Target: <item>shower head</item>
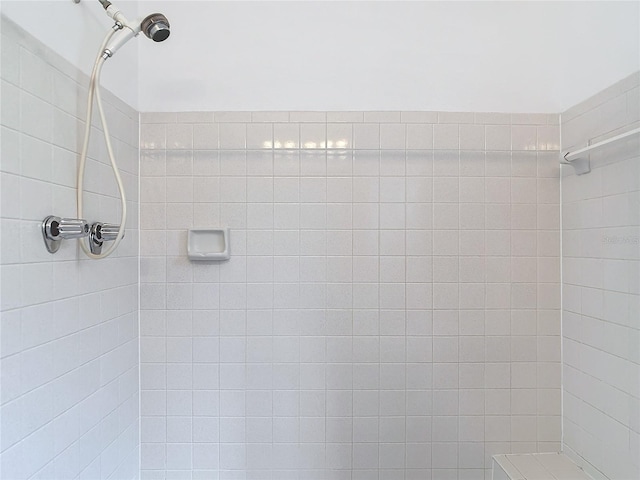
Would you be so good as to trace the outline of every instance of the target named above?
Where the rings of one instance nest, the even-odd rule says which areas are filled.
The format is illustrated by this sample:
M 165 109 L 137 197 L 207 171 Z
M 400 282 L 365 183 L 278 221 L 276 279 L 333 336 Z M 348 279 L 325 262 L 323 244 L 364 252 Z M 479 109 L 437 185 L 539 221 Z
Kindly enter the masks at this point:
M 146 36 L 156 42 L 161 42 L 167 39 L 170 34 L 170 25 L 168 20 L 162 13 L 154 13 L 147 16 L 141 23 L 141 28 Z
M 149 15 L 142 20 L 129 21 L 121 11 L 108 0 L 98 0 L 106 11 L 107 15 L 115 20 L 114 30 L 124 30 L 117 35 L 104 51 L 103 55 L 105 59 L 110 57 L 123 45 L 142 31 L 149 38 L 156 42 L 161 42 L 167 39 L 170 34 L 170 25 L 168 19 L 162 13 L 154 13 Z

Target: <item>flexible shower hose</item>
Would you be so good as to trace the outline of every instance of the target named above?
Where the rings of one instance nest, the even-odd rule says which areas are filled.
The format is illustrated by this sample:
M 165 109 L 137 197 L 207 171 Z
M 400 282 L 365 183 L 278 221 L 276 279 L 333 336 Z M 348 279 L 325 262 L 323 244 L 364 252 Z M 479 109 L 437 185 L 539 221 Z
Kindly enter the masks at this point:
M 93 254 L 83 239 L 79 239 L 79 244 L 86 255 L 92 259 L 101 259 L 110 255 L 119 245 L 124 235 L 127 214 L 126 199 L 123 183 L 117 166 L 111 142 L 107 123 L 102 104 L 99 86 L 100 73 L 105 60 L 103 53 L 109 41 L 119 28 L 114 27 L 107 34 L 101 46 L 92 71 L 89 87 L 87 105 L 87 113 L 85 125 L 84 140 L 79 162 L 77 176 L 77 212 L 78 218 L 83 218 L 83 187 L 85 167 L 91 131 L 91 124 L 94 96 L 95 98 L 103 129 L 104 137 L 108 155 L 112 167 L 119 191 L 121 200 L 121 220 L 117 235 L 110 247 L 100 254 Z

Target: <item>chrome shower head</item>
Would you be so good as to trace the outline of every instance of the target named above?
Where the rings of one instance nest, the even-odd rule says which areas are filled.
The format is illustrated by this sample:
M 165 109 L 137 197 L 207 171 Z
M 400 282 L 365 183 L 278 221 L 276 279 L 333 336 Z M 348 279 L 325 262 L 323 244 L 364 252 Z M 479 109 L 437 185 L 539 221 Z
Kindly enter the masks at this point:
M 123 45 L 142 31 L 149 38 L 156 42 L 161 42 L 167 39 L 170 34 L 170 25 L 168 19 L 162 13 L 152 13 L 142 20 L 129 21 L 121 11 L 108 0 L 98 0 L 105 10 L 108 16 L 115 20 L 114 31 L 123 30 L 107 46 L 102 53 L 105 59 L 111 57 Z
M 170 25 L 168 20 L 162 13 L 154 13 L 147 16 L 141 23 L 141 29 L 147 37 L 151 39 L 155 42 L 161 42 L 167 39 L 170 34 Z

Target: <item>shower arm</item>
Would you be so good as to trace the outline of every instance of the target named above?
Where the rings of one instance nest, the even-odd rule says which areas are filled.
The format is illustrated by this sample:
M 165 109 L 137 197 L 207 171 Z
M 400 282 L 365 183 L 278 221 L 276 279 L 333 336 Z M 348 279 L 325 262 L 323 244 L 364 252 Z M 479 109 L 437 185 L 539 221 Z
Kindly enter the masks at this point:
M 102 56 L 106 59 L 114 55 L 119 48 L 120 48 L 130 40 L 138 35 L 142 29 L 140 20 L 132 22 L 127 19 L 127 17 L 117 7 L 107 0 L 98 0 L 104 8 L 108 16 L 114 20 L 115 24 L 114 29 L 116 28 L 124 31 L 117 36 L 117 38 L 104 49 Z
M 140 22 L 130 22 L 122 12 L 115 6 L 109 2 L 106 3 L 108 4 L 105 8 L 106 13 L 110 17 L 116 22 L 129 29 L 137 35 L 141 31 Z M 102 0 L 98 0 L 101 2 L 102 4 Z
M 101 55 L 106 60 L 115 54 L 117 50 L 130 40 L 132 38 L 136 37 L 142 30 L 142 26 L 140 21 L 133 22 L 129 21 L 123 13 L 108 0 L 98 0 L 98 1 L 106 11 L 107 15 L 115 21 L 115 25 L 112 27 L 115 31 L 127 29 L 126 33 L 122 33 L 112 44 L 106 46 Z M 79 4 L 81 0 L 73 0 L 74 3 Z
M 135 32 L 134 36 L 141 32 L 140 22 L 130 22 L 119 9 L 115 6 L 108 0 L 98 0 L 106 12 L 108 16 L 112 18 L 117 23 L 124 27 L 128 28 L 134 32 Z M 74 3 L 79 4 L 82 0 L 73 0 Z

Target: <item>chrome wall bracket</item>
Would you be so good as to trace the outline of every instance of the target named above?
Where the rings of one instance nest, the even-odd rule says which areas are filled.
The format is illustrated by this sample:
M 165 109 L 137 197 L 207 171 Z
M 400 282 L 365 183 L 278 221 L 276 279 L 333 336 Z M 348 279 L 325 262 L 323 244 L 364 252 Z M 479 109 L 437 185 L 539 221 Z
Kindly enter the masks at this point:
M 95 222 L 91 227 L 89 234 L 89 245 L 91 253 L 97 255 L 101 254 L 104 241 L 112 241 L 116 239 L 120 226 L 118 225 Z
M 59 250 L 62 240 L 86 237 L 89 233 L 89 225 L 87 221 L 83 219 L 76 219 L 62 218 L 54 216 L 48 216 L 43 221 L 41 227 L 44 241 L 48 252 L 53 254 Z

